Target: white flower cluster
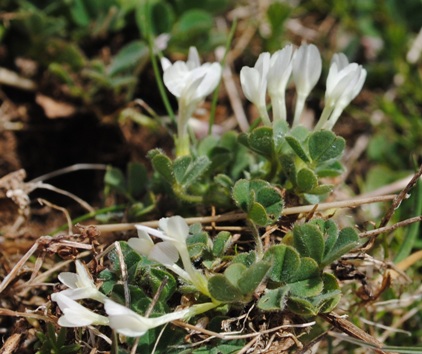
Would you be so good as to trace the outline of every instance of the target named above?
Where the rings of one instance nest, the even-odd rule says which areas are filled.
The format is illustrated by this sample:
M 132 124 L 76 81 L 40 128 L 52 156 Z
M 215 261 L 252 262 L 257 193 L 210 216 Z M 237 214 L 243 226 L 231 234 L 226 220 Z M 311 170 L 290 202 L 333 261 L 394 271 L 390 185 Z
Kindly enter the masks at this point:
M 292 45 L 287 46 L 271 55 L 267 52 L 261 53 L 254 67 L 242 67 L 240 74 L 240 79 L 243 91 L 247 99 L 256 106 L 264 124 L 270 126 L 271 122 L 266 106 L 267 91 L 271 101 L 274 121 L 281 120 L 286 120 L 285 89 L 292 73 L 295 84 L 297 95 L 293 125 L 298 125 L 307 98 L 319 79 L 322 69 L 322 61 L 318 48 L 312 44 L 303 44 L 296 51 Z M 360 92 L 366 77 L 366 70 L 356 63 L 349 63 L 345 55 L 341 53 L 333 56 L 327 79 L 325 99 L 325 108 L 316 129 L 331 129 L 334 125 L 344 109 Z
M 108 325 L 122 335 L 133 337 L 142 336 L 150 329 L 178 319 L 185 319 L 206 311 L 219 305 L 212 302 L 195 305 L 185 309 L 153 318 L 148 318 L 140 315 L 126 307 L 119 304 L 109 299 L 97 289 L 92 278 L 85 267 L 80 261 L 76 260 L 76 273 L 64 272 L 59 275 L 59 280 L 70 288 L 63 291 L 52 294 L 51 299 L 57 303 L 63 314 L 59 319 L 58 324 L 64 327 L 80 327 L 92 325 Z M 131 238 L 128 243 L 133 249 L 172 270 L 183 279 L 192 284 L 205 295 L 209 296 L 206 277 L 192 266 L 189 256 L 186 243 L 189 230 L 185 220 L 180 215 L 169 218 L 164 218 L 159 221 L 160 230 L 137 225 L 139 238 Z M 103 303 L 107 316 L 100 315 L 84 307 L 75 300 L 90 299 Z M 148 233 L 161 238 L 163 242 L 154 244 Z M 180 254 L 184 269 L 176 264 Z
M 168 89 L 178 100 L 178 110 L 176 151 L 178 156 L 189 154 L 189 142 L 187 132 L 188 121 L 201 102 L 217 87 L 221 77 L 222 69 L 220 63 L 205 63 L 201 65 L 198 53 L 196 47 L 191 47 L 189 53 L 187 62 L 177 61 L 173 64 L 166 58 L 162 58 L 161 63 L 164 72 L 163 77 L 164 83 Z

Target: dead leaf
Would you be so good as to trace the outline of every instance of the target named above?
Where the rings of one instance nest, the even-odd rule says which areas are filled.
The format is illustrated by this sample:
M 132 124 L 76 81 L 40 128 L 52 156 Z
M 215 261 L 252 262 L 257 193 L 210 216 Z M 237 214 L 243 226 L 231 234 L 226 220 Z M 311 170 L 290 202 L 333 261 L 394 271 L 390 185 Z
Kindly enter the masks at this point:
M 37 94 L 36 98 L 36 102 L 42 107 L 46 116 L 51 119 L 68 117 L 74 115 L 76 112 L 76 107 L 68 103 L 64 102 L 56 101 L 50 97 L 39 94 Z

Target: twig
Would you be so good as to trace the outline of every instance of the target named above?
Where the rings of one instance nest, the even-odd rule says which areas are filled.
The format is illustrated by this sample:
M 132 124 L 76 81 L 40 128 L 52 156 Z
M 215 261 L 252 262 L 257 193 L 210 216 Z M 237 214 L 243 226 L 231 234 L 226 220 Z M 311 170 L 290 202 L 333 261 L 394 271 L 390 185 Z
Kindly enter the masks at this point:
M 125 301 L 125 305 L 126 307 L 130 307 L 130 294 L 128 286 L 128 276 L 127 269 L 122 250 L 121 251 L 120 243 L 117 241 L 114 243 L 117 255 L 118 255 L 120 266 L 122 280 L 123 284 Z
M 224 66 L 222 74 L 223 82 L 232 108 L 237 121 L 242 132 L 247 132 L 249 129 L 249 123 L 244 110 L 241 99 L 239 94 L 238 89 L 234 82 L 230 64 L 232 62 L 228 60 L 226 65 Z M 220 50 L 216 50 L 215 53 L 218 60 L 221 60 L 224 52 Z
M 84 170 L 107 170 L 108 166 L 104 164 L 82 163 L 78 164 L 76 164 L 59 169 L 40 176 L 29 181 L 28 183 L 35 183 L 44 181 L 58 176 L 64 174 L 77 171 Z
M 390 232 L 401 227 L 414 223 L 422 221 L 422 215 L 416 217 L 410 218 L 399 222 L 395 224 L 390 226 L 380 227 L 376 229 L 363 232 L 359 233 L 359 237 L 364 238 L 369 237 L 373 237 L 383 233 Z
M 39 245 L 38 240 L 15 265 L 13 268 L 6 277 L 5 277 L 0 285 L 0 293 L 4 292 L 3 291 L 9 284 L 12 280 L 18 273 L 21 268 L 31 256 L 35 253 L 38 248 Z
M 379 227 L 383 227 L 386 226 L 389 221 L 397 208 L 399 207 L 402 201 L 406 198 L 408 193 L 418 181 L 422 174 L 422 166 L 421 164 L 418 171 L 409 182 L 405 188 L 397 195 L 389 209 L 380 223 Z
M 254 338 L 245 345 L 238 353 L 239 354 L 244 354 L 257 342 L 260 338 L 260 336 L 257 336 Z
M 321 211 L 338 208 L 353 208 L 361 205 L 386 201 L 393 200 L 397 195 L 385 195 L 383 196 L 364 198 L 358 198 L 335 202 L 323 203 L 316 205 L 310 205 L 286 208 L 282 211 L 282 215 L 288 215 L 304 213 L 315 211 Z M 197 217 L 187 218 L 185 220 L 188 224 L 192 224 L 196 223 L 207 224 L 215 222 L 236 221 L 246 219 L 247 214 L 243 213 L 228 213 L 214 216 Z M 119 224 L 97 225 L 96 228 L 102 233 L 124 231 L 135 229 L 135 225 L 142 225 L 155 228 L 158 227 L 158 220 L 139 223 L 125 223 Z
M 76 201 L 77 202 L 90 213 L 94 213 L 95 209 L 86 202 L 77 196 L 65 190 L 61 189 L 49 184 L 43 183 L 37 183 L 33 186 L 33 190 L 36 189 L 47 189 L 66 196 Z
M 313 326 L 316 322 L 314 321 L 306 323 L 300 324 L 293 324 L 283 325 L 266 330 L 258 332 L 241 335 L 232 335 L 229 333 L 219 333 L 186 323 L 182 321 L 177 320 L 171 322 L 177 326 L 191 329 L 202 333 L 208 335 L 224 340 L 242 339 L 246 338 L 250 338 L 264 334 L 271 333 L 277 331 L 281 329 L 296 328 L 304 328 Z
M 36 319 L 44 321 L 56 323 L 58 321 L 53 317 L 51 317 L 30 312 L 21 312 L 10 310 L 11 309 L 0 308 L 0 316 L 1 316 L 22 317 Z
M 42 198 L 38 198 L 37 201 L 38 201 L 40 205 L 46 205 L 51 208 L 61 211 L 64 214 L 67 221 L 68 227 L 68 233 L 70 234 L 74 233 L 72 231 L 72 221 L 70 216 L 69 213 L 66 208 L 58 206 Z

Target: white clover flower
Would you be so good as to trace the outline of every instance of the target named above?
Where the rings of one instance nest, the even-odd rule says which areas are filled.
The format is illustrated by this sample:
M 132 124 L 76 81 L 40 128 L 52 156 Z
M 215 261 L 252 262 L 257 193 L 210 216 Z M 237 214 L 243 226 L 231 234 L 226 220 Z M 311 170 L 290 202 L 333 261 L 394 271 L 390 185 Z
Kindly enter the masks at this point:
M 82 327 L 90 325 L 108 325 L 109 321 L 107 317 L 97 314 L 81 305 L 61 292 L 57 293 L 53 293 L 51 297 L 53 301 L 57 302 L 58 305 L 63 313 L 63 316 L 59 317 L 58 324 L 63 327 Z
M 285 92 L 287 84 L 291 75 L 292 69 L 292 61 L 294 53 L 293 45 L 289 44 L 282 49 L 274 53 L 271 57 L 270 66 L 268 74 L 268 92 L 271 99 L 273 114 L 273 120 L 286 120 Z
M 245 97 L 256 106 L 264 124 L 270 127 L 271 123 L 266 107 L 266 101 L 267 79 L 270 66 L 270 53 L 266 52 L 260 54 L 257 61 L 253 67 L 243 67 L 240 72 L 240 81 Z
M 147 257 L 151 260 L 158 262 L 174 272 L 185 280 L 191 282 L 192 281 L 188 273 L 186 272 L 176 264 L 179 258 L 179 254 L 177 248 L 169 241 L 165 241 L 154 244 L 151 238 L 145 230 L 144 226 L 136 225 L 138 233 L 138 238 L 132 238 L 128 240 L 129 246 L 139 253 Z
M 164 73 L 163 78 L 164 83 L 168 89 L 178 100 L 179 107 L 177 127 L 178 129 L 178 138 L 177 155 L 182 155 L 189 154 L 189 147 L 187 133 L 187 122 L 198 106 L 217 86 L 221 78 L 222 70 L 220 63 L 208 63 L 200 64 L 199 56 L 196 48 L 191 46 L 189 53 L 187 62 L 177 61 L 173 64 L 166 58 L 162 58 L 161 62 Z
M 189 252 L 187 247 L 186 240 L 189 234 L 189 228 L 185 220 L 180 215 L 167 218 L 163 218 L 159 220 L 159 228 L 162 230 L 158 230 L 141 225 L 136 225 L 136 229 L 144 231 L 165 241 L 171 242 L 178 252 L 182 261 L 184 270 L 188 275 L 188 277 L 181 277 L 188 278 L 197 289 L 205 295 L 210 296 L 208 289 L 208 282 L 204 275 L 193 266 L 190 259 Z
M 296 87 L 297 96 L 293 126 L 299 125 L 301 115 L 304 107 L 305 101 L 311 91 L 316 84 L 321 74 L 322 66 L 322 60 L 318 48 L 312 44 L 302 44 L 296 52 L 293 61 L 293 76 Z
M 189 309 L 178 311 L 153 318 L 148 318 L 140 315 L 126 307 L 119 304 L 109 299 L 105 299 L 105 310 L 109 317 L 109 326 L 119 333 L 129 337 L 139 337 L 145 334 L 148 330 L 170 322 L 176 320 L 182 319 L 190 313 Z
M 88 272 L 84 265 L 78 260 L 75 261 L 76 269 L 77 273 L 65 272 L 60 273 L 58 277 L 61 282 L 70 288 L 61 292 L 61 293 L 67 297 L 74 300 L 85 299 L 90 298 L 98 301 L 103 302 L 106 296 L 97 289 L 90 274 Z
M 366 70 L 362 68 L 362 66 L 355 63 L 349 63 L 347 58 L 342 52 L 334 55 L 332 59 L 326 84 L 325 103 L 325 107 L 319 122 L 316 127 L 316 129 L 322 128 L 327 129 L 332 129 L 345 107 L 358 95 L 362 88 L 367 74 Z

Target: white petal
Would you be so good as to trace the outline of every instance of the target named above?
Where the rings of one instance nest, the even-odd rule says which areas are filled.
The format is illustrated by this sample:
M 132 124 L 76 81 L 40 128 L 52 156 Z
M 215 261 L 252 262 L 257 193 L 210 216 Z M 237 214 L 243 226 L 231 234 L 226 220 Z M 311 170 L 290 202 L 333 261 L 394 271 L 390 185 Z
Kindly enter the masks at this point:
M 353 100 L 360 92 L 361 91 L 365 81 L 366 80 L 367 72 L 365 69 L 360 66 L 360 73 L 359 78 L 353 89 L 352 97 L 351 100 Z
M 187 64 L 188 68 L 191 70 L 200 66 L 200 60 L 198 52 L 196 48 L 196 47 L 191 46 L 189 49 L 188 59 Z
M 189 308 L 181 311 L 175 312 L 154 318 L 147 318 L 139 315 L 133 311 L 109 299 L 105 300 L 105 309 L 109 317 L 109 326 L 117 331 L 117 332 L 127 336 L 131 336 L 135 337 L 143 335 L 148 330 L 169 322 L 182 318 L 189 314 Z
M 189 233 L 189 227 L 184 219 L 180 216 L 176 215 L 169 218 L 168 217 L 166 234 L 172 238 L 173 239 L 182 243 L 185 243 L 187 237 Z
M 139 323 L 135 317 L 124 315 L 114 315 L 109 317 L 109 326 L 121 334 L 128 337 L 139 337 L 143 335 L 147 332 L 149 328 L 145 328 L 139 325 Z
M 162 58 L 161 59 L 161 64 L 163 71 L 166 71 L 170 66 L 171 68 L 172 64 L 169 59 L 168 59 L 164 57 Z
M 248 100 L 258 106 L 260 96 L 259 92 L 259 88 L 260 76 L 258 71 L 254 68 L 247 67 L 243 67 L 240 72 L 240 80 L 243 92 L 245 96 Z
M 293 61 L 293 75 L 296 86 L 298 93 L 304 96 L 308 96 L 313 87 L 315 86 L 321 74 L 322 66 L 322 60 L 318 48 L 312 44 L 308 45 L 304 44 L 299 47 L 296 53 L 295 57 Z
M 331 59 L 331 64 L 336 63 L 338 70 L 341 70 L 346 67 L 349 63 L 347 56 L 343 53 L 336 53 L 335 55 L 334 53 L 332 60 Z
M 293 45 L 289 45 L 282 49 L 278 51 L 271 56 L 270 68 L 268 74 L 268 90 L 270 94 L 284 94 L 287 83 L 292 71 Z
M 69 298 L 62 293 L 56 293 L 51 296 L 52 300 L 56 302 L 64 314 L 65 319 L 62 320 L 63 326 L 71 325 L 75 327 L 85 326 L 91 324 L 107 324 L 108 320 L 106 317 L 99 315 L 86 308 L 75 301 Z
M 97 289 L 90 287 L 85 287 L 87 288 L 68 289 L 60 292 L 60 293 L 69 298 L 75 300 L 79 300 L 83 299 L 92 298 L 96 296 L 99 291 Z
M 171 242 L 165 241 L 166 242 L 161 242 L 156 244 L 151 251 L 149 255 L 149 258 L 158 262 L 164 265 L 171 265 L 175 263 L 176 263 L 179 258 L 179 254 L 177 250 Z
M 186 86 L 186 80 L 189 74 L 189 70 L 185 62 L 177 61 L 172 65 L 165 70 L 163 75 L 163 79 L 164 83 L 169 91 L 175 96 L 179 98 L 182 94 L 183 91 Z
M 80 288 L 86 287 L 90 287 L 95 288 L 95 286 L 92 278 L 90 273 L 88 273 L 87 268 L 78 260 L 75 261 L 75 262 L 77 274 L 79 276 L 77 284 Z
M 220 63 L 213 63 L 207 67 L 206 74 L 200 84 L 197 91 L 197 98 L 204 98 L 214 91 L 220 81 L 221 77 L 222 69 Z
M 133 248 L 136 252 L 145 256 L 148 256 L 154 246 L 154 241 L 153 243 L 151 239 L 140 238 L 132 237 L 134 238 L 130 238 L 127 242 L 129 246 Z
M 69 272 L 63 272 L 59 274 L 58 279 L 65 285 L 72 289 L 74 289 L 78 287 L 77 284 L 79 279 L 77 274 Z

